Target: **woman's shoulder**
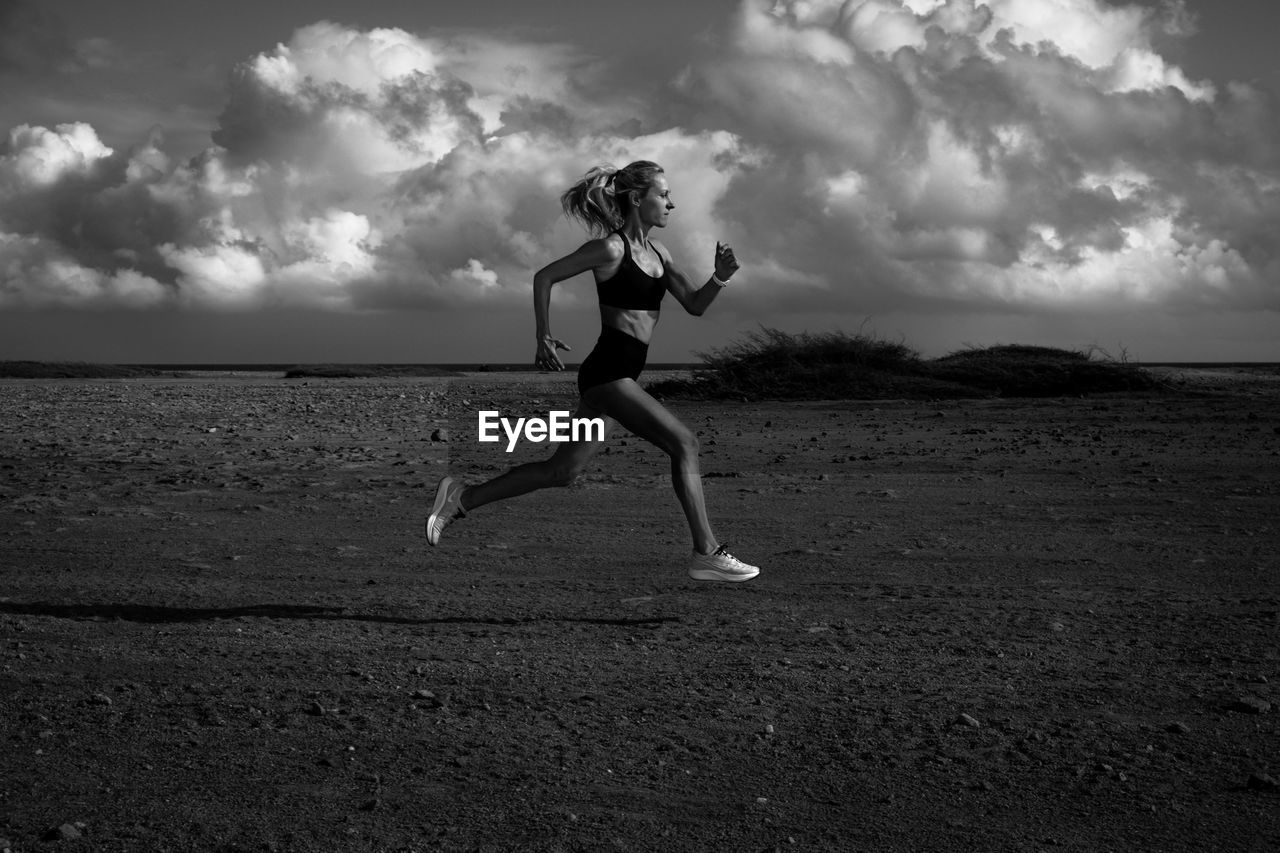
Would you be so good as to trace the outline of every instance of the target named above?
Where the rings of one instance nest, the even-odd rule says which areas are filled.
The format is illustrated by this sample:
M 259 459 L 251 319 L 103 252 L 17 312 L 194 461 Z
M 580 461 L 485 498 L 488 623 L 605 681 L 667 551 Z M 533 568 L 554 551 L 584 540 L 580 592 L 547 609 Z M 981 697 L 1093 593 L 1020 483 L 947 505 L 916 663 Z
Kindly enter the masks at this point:
M 583 269 L 613 266 L 620 262 L 624 256 L 625 250 L 622 236 L 613 233 L 589 240 L 564 259 Z
M 590 241 L 582 248 L 590 247 L 589 251 L 605 259 L 610 263 L 619 261 L 626 255 L 626 248 L 625 239 L 617 232 L 613 232 Z

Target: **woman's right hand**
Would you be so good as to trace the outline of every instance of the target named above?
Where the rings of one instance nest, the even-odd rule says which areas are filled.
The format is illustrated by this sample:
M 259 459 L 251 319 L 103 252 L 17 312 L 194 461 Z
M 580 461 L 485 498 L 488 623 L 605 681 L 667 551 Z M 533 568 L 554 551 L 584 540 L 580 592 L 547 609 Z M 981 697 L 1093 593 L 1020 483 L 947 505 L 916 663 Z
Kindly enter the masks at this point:
M 558 339 L 551 337 L 545 337 L 539 339 L 535 356 L 535 364 L 539 369 L 555 371 L 561 371 L 565 368 L 556 351 L 560 350 L 571 351 L 570 347 Z

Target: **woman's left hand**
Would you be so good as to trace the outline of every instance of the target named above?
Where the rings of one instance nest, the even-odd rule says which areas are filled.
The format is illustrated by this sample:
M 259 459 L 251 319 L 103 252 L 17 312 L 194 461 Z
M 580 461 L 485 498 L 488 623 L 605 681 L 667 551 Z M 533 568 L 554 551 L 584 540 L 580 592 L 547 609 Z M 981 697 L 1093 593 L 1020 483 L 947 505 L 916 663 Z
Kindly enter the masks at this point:
M 728 244 L 717 242 L 715 258 L 715 277 L 722 281 L 727 282 L 734 273 L 740 268 L 732 249 Z

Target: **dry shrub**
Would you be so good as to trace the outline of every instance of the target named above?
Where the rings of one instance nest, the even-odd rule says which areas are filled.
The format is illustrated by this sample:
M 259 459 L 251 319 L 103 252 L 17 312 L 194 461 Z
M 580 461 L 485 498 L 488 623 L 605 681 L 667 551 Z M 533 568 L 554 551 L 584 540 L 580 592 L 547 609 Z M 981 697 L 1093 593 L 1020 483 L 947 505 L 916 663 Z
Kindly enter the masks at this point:
M 1091 352 L 1082 352 L 1034 346 L 1010 345 L 969 349 L 928 361 L 904 343 L 887 341 L 863 334 L 851 335 L 843 332 L 791 334 L 765 327 L 721 349 L 699 354 L 705 364 L 690 380 L 670 380 L 649 386 L 658 396 L 707 399 L 772 400 L 819 399 L 925 399 L 977 397 L 1038 397 L 1158 389 L 1159 381 L 1138 367 Z

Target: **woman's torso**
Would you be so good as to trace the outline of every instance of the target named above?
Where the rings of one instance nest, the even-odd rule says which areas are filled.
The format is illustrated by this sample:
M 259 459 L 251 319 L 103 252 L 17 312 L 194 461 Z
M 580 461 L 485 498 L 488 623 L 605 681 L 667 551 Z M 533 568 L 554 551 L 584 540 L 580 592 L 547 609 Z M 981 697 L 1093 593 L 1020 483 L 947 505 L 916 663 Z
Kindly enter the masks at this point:
M 619 231 L 607 238 L 620 240 L 624 251 L 623 256 L 615 267 L 596 268 L 595 272 L 602 324 L 615 328 L 645 343 L 649 341 L 660 314 L 660 303 L 667 289 L 668 273 L 657 250 L 646 239 L 643 251 L 633 245 Z

